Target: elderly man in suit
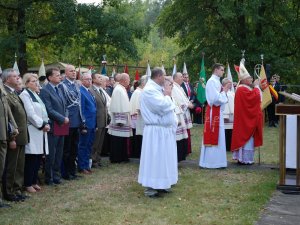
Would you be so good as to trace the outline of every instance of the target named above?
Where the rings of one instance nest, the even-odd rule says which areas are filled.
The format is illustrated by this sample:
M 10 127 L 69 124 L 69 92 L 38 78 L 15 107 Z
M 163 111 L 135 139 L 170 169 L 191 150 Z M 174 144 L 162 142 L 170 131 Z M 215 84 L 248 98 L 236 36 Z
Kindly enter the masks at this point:
M 16 142 L 17 146 L 16 149 L 12 149 L 9 145 L 6 157 L 5 170 L 3 177 L 3 188 L 4 198 L 9 201 L 21 201 L 25 200 L 25 195 L 22 194 L 22 190 L 24 181 L 25 150 L 25 145 L 29 142 L 29 138 L 27 126 L 27 117 L 25 109 L 22 101 L 16 93 L 15 89 L 19 86 L 19 76 L 14 69 L 7 69 L 3 71 L 2 78 L 5 90 L 7 93 L 7 100 L 16 123 L 20 133 L 16 138 Z
M 89 174 L 92 172 L 90 168 L 90 163 L 89 165 L 92 150 L 92 146 L 94 141 L 96 125 L 96 112 L 97 114 L 95 98 L 90 91 L 89 87 L 90 88 L 92 84 L 92 79 L 90 74 L 84 73 L 81 78 L 82 86 L 80 87 L 81 99 L 81 109 L 84 120 L 86 127 L 84 131 L 82 130 L 80 134 L 79 140 L 78 159 L 78 168 L 80 173 L 85 174 Z
M 41 88 L 40 96 L 44 103 L 50 120 L 51 129 L 49 133 L 48 132 L 49 153 L 46 157 L 45 170 L 45 183 L 48 185 L 59 184 L 61 183 L 60 178 L 61 178 L 60 171 L 63 153 L 64 139 L 65 134 L 66 136 L 66 130 L 68 130 L 69 119 L 67 115 L 66 104 L 65 100 L 61 91 L 58 87 L 62 79 L 59 68 L 51 68 L 46 71 L 46 77 L 49 82 L 42 90 Z
M 102 82 L 105 82 L 101 75 L 102 74 L 93 74 L 92 77 L 92 81 L 93 85 L 89 89 L 93 96 L 95 96 L 96 105 L 97 109 L 97 129 L 95 133 L 95 137 L 92 149 L 92 167 L 95 168 L 101 166 L 101 151 L 104 140 L 105 133 L 105 129 L 107 125 L 107 112 L 108 114 L 107 105 L 107 101 L 105 95 L 105 91 L 101 86 Z
M 2 187 L 2 177 L 4 170 L 5 162 L 7 151 L 7 147 L 8 147 L 7 143 L 9 140 L 10 133 L 14 132 L 16 134 L 18 133 L 17 126 L 13 117 L 9 106 L 7 100 L 7 94 L 3 87 L 1 81 L 0 88 L 0 208 L 6 208 L 11 206 L 2 202 L 2 190 L 1 192 Z M 9 122 L 11 122 L 11 125 L 14 127 L 15 131 L 10 130 L 9 127 L 10 127 Z
M 76 163 L 75 163 L 78 151 L 79 131 L 80 126 L 81 128 L 82 122 L 80 104 L 80 92 L 78 83 L 76 81 L 76 73 L 74 65 L 67 65 L 65 69 L 65 79 L 60 83 L 59 87 L 63 94 L 66 101 L 68 113 L 68 117 L 70 121 L 69 131 L 69 135 L 64 138 L 63 163 L 64 163 L 63 178 L 67 180 L 72 180 L 77 178 L 76 171 Z

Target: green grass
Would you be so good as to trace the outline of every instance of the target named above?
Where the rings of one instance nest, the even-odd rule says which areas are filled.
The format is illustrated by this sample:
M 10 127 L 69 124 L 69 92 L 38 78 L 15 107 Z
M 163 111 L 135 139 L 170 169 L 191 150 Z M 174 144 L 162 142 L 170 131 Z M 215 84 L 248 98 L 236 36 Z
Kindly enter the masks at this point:
M 263 138 L 264 144 L 260 149 L 260 158 L 261 164 L 278 164 L 279 159 L 278 154 L 279 156 L 279 128 L 273 128 L 275 127 L 270 128 L 266 126 L 264 128 L 264 136 Z M 191 160 L 199 160 L 200 150 L 200 145 L 202 142 L 203 129 L 203 125 L 197 125 L 191 129 L 192 143 L 192 154 L 189 155 L 188 159 Z M 258 148 L 256 148 L 255 157 L 257 163 L 258 163 L 259 157 L 259 152 Z M 232 157 L 232 153 L 228 151 L 227 156 L 228 161 L 232 161 L 231 159 Z
M 42 192 L 32 195 L 30 199 L 23 203 L 12 204 L 13 209 L 0 209 L 0 224 L 105 224 L 143 224 L 147 225 L 194 224 L 253 224 L 258 218 L 259 214 L 275 189 L 279 173 L 275 170 L 254 168 L 248 169 L 244 167 L 233 167 L 223 170 L 211 170 L 199 169 L 197 165 L 199 158 L 199 148 L 201 140 L 202 126 L 198 126 L 192 129 L 193 139 L 193 152 L 188 160 L 195 160 L 195 163 L 179 165 L 179 182 L 174 186 L 172 194 L 165 194 L 162 198 L 154 199 L 146 198 L 143 194 L 143 188 L 137 183 L 138 163 L 134 162 L 127 164 L 109 164 L 101 169 L 97 169 L 93 175 L 85 177 L 77 181 L 67 182 L 57 187 L 43 187 Z M 261 147 L 261 162 L 268 164 L 277 162 L 278 144 L 274 143 L 278 138 L 277 129 L 265 128 L 265 147 Z

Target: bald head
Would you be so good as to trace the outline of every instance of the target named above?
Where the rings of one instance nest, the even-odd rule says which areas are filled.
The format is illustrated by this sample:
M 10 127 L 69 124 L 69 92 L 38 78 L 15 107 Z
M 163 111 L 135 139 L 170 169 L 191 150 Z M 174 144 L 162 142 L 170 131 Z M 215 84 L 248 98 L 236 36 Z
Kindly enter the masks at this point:
M 173 75 L 173 78 L 174 82 L 175 82 L 180 85 L 183 83 L 183 77 L 182 73 L 178 72 L 177 73 Z
M 72 81 L 76 79 L 76 71 L 74 66 L 69 64 L 68 64 L 65 69 L 65 74 L 66 78 L 67 78 Z
M 126 73 L 122 73 L 121 75 L 120 73 L 120 78 L 119 83 L 126 88 L 129 86 L 130 82 L 130 78 L 128 74 Z

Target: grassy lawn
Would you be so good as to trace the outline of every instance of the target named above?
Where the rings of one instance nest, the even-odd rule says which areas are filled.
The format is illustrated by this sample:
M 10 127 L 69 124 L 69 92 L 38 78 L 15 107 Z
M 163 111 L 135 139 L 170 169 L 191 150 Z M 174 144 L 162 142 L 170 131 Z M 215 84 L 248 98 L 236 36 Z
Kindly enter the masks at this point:
M 197 126 L 192 130 L 193 152 L 188 159 L 196 162 L 179 166 L 179 181 L 170 194 L 165 194 L 162 198 L 152 199 L 144 197 L 142 188 L 137 182 L 138 162 L 134 161 L 128 164 L 110 164 L 106 162 L 107 166 L 96 170 L 92 175 L 84 177 L 77 181 L 67 181 L 62 185 L 55 187 L 43 187 L 42 192 L 32 195 L 30 199 L 23 203 L 12 204 L 13 209 L 0 209 L 0 224 L 105 224 L 146 224 L 165 225 L 176 224 L 253 224 L 257 219 L 261 211 L 275 189 L 278 178 L 278 171 L 269 169 L 253 167 L 233 167 L 223 170 L 211 170 L 199 169 L 197 165 L 199 157 L 199 147 L 201 140 L 202 126 Z M 265 164 L 275 164 L 278 160 L 278 128 L 265 128 L 265 146 L 261 148 L 261 162 Z M 230 162 L 231 154 L 227 153 Z

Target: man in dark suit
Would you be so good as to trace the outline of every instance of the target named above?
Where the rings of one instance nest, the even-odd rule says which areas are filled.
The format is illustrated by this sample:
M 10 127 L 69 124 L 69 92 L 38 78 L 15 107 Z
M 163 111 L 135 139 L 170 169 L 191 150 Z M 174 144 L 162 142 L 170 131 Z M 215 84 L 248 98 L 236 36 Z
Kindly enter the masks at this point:
M 2 187 L 2 177 L 4 170 L 5 162 L 7 151 L 7 146 L 8 148 L 7 142 L 9 141 L 10 137 L 10 133 L 14 133 L 16 134 L 18 133 L 17 126 L 13 117 L 9 106 L 7 100 L 7 94 L 3 87 L 1 81 L 0 86 L 0 208 L 6 208 L 11 206 L 2 202 L 2 190 L 1 192 Z M 9 122 L 11 123 L 15 130 L 14 131 L 10 129 L 9 128 Z
M 201 117 L 198 113 L 196 109 L 200 107 L 201 107 L 201 105 L 197 98 L 196 94 L 194 91 L 194 89 L 190 82 L 189 77 L 190 76 L 186 73 L 184 73 L 183 76 L 183 82 L 181 85 L 181 86 L 191 103 L 193 103 L 194 107 L 193 109 L 190 109 L 190 111 L 193 116 L 193 123 L 201 123 Z
M 189 100 L 193 103 L 195 99 L 195 96 L 193 86 L 190 84 L 189 79 L 189 75 L 186 73 L 184 73 L 183 76 L 183 84 L 182 82 L 181 86 L 186 94 Z
M 61 91 L 58 86 L 62 79 L 59 68 L 51 68 L 46 71 L 46 76 L 49 83 L 41 89 L 40 96 L 44 103 L 45 104 L 50 121 L 51 129 L 48 135 L 49 153 L 46 157 L 45 170 L 45 183 L 48 185 L 59 184 L 61 183 L 60 178 L 61 178 L 60 173 L 63 152 L 64 140 L 64 135 L 63 129 L 68 129 L 69 119 L 67 115 L 66 105 L 65 100 Z
M 81 112 L 80 105 L 80 92 L 78 83 L 76 81 L 76 73 L 74 65 L 67 65 L 65 69 L 65 78 L 59 86 L 63 94 L 66 101 L 69 121 L 70 121 L 69 131 L 69 135 L 64 138 L 63 162 L 64 166 L 62 177 L 67 180 L 72 180 L 77 178 L 76 171 L 76 160 L 78 149 L 79 133 L 79 129 L 82 124 Z
M 96 168 L 100 166 L 101 166 L 101 151 L 104 140 L 105 132 L 105 128 L 107 125 L 107 108 L 106 103 L 107 105 L 106 99 L 103 88 L 101 86 L 102 82 L 104 82 L 104 80 L 100 74 L 93 74 L 92 77 L 92 81 L 93 85 L 90 87 L 90 91 L 95 98 L 97 110 L 97 129 L 95 133 L 95 137 L 92 149 L 92 167 Z
M 91 93 L 89 89 L 92 84 L 92 79 L 90 74 L 86 73 L 81 76 L 82 87 L 80 87 L 81 99 L 81 109 L 82 115 L 84 119 L 84 122 L 86 126 L 85 132 L 81 131 L 79 139 L 78 158 L 78 168 L 80 173 L 85 174 L 91 174 L 90 163 L 90 158 L 93 144 L 94 140 L 96 125 L 96 103 L 94 97 Z
M 111 97 L 113 90 L 115 82 L 114 77 L 112 76 L 110 77 L 109 78 L 109 83 L 108 81 L 105 89 L 105 90 L 110 97 Z
M 18 87 L 20 77 L 14 69 L 7 69 L 3 71 L 2 78 L 5 90 L 7 93 L 7 100 L 13 116 L 17 125 L 20 134 L 16 138 L 16 142 L 17 146 L 14 150 L 8 146 L 8 150 L 6 156 L 5 169 L 3 177 L 3 188 L 4 198 L 9 201 L 22 201 L 26 198 L 22 193 L 24 178 L 25 152 L 25 145 L 29 142 L 29 138 L 27 126 L 27 117 L 25 109 L 22 101 L 16 93 L 15 89 Z

